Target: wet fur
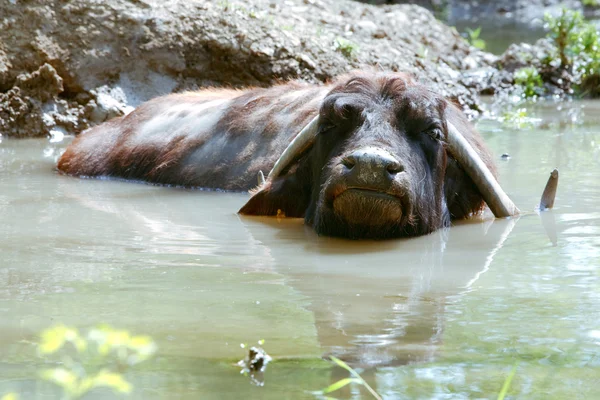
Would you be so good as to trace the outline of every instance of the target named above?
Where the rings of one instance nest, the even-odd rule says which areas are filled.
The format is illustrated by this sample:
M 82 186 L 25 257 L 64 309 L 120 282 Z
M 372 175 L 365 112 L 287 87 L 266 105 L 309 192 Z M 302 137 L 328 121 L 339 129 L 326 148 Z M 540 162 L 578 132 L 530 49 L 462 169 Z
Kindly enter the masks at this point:
M 450 102 L 412 81 L 410 77 L 402 74 L 357 72 L 341 78 L 327 87 L 293 83 L 248 91 L 210 90 L 164 96 L 144 104 L 127 116 L 103 124 L 79 136 L 59 160 L 58 167 L 63 173 L 82 176 L 110 176 L 166 184 L 240 191 L 250 190 L 256 186 L 258 170 L 268 172 L 292 138 L 319 112 L 322 125 L 330 123 L 336 126 L 332 131 L 320 135 L 314 147 L 300 158 L 286 174 L 257 188 L 240 213 L 253 215 L 275 215 L 283 213 L 291 217 L 302 217 L 321 234 L 357 238 L 383 238 L 426 234 L 449 224 L 450 219 L 461 219 L 479 211 L 485 205 L 475 186 L 452 157 L 447 154 L 443 140 L 437 142 L 421 132 L 432 122 L 439 124 L 445 136 L 445 119 L 450 120 L 472 145 L 495 175 L 496 171 L 490 154 L 479 135 L 461 112 Z M 357 201 L 355 209 L 347 212 L 373 213 L 373 226 L 350 225 L 329 205 L 327 190 L 342 179 L 336 172 L 341 157 L 353 148 L 370 145 L 389 149 L 409 167 L 406 181 L 388 189 L 407 206 L 400 221 L 378 219 L 392 203 L 368 203 Z

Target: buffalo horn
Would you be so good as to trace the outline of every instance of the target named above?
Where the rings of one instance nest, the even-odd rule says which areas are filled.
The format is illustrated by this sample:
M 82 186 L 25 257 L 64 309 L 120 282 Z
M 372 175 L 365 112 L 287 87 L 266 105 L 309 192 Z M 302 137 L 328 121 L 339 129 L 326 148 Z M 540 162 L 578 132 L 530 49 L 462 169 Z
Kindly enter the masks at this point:
M 502 189 L 490 171 L 473 148 L 453 124 L 447 121 L 448 131 L 448 143 L 450 152 L 474 182 L 488 206 L 497 218 L 509 217 L 519 214 L 519 210 Z M 269 181 L 276 178 L 295 160 L 303 153 L 311 147 L 315 140 L 318 130 L 319 120 L 317 115 L 311 120 L 289 144 L 273 167 L 268 176 Z
M 279 158 L 268 175 L 268 179 L 271 180 L 278 177 L 295 160 L 303 153 L 311 147 L 315 140 L 318 130 L 319 120 L 318 122 L 318 114 L 306 125 L 290 143 Z
M 258 185 L 261 186 L 265 184 L 265 177 L 262 171 L 263 170 L 259 170 L 257 177 Z
M 497 218 L 501 218 L 513 216 L 519 214 L 519 210 L 502 189 L 490 171 L 473 148 L 453 124 L 447 121 L 449 151 L 476 185 L 482 196 L 490 209 Z

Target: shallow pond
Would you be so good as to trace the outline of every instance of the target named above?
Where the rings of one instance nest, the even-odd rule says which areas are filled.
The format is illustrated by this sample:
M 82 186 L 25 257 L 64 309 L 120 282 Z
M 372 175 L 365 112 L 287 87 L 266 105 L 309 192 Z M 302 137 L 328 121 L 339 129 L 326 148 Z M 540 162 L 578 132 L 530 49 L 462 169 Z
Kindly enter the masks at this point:
M 134 386 L 133 399 L 316 399 L 314 392 L 349 375 L 323 359 L 332 354 L 350 363 L 386 399 L 414 398 L 431 399 L 496 398 L 512 367 L 517 366 L 508 396 L 532 399 L 565 398 L 598 399 L 600 390 L 600 103 L 575 103 L 557 112 L 557 105 L 538 106 L 534 113 L 545 121 L 538 129 L 526 130 L 509 129 L 495 122 L 482 122 L 478 125 L 498 159 L 502 184 L 518 206 L 529 213 L 517 219 L 462 223 L 422 238 L 378 242 L 357 242 L 318 237 L 298 220 L 241 217 L 235 214 L 248 195 L 170 188 L 108 180 L 82 180 L 58 175 L 52 167 L 70 139 L 55 143 L 44 140 L 3 140 L 0 144 L 0 393 L 17 392 L 25 399 L 58 397 L 55 387 L 37 379 L 39 371 L 56 365 L 56 358 L 38 356 L 35 345 L 40 331 L 59 322 L 84 329 L 102 322 L 152 337 L 158 345 L 157 356 L 124 374 Z M 265 374 L 263 387 L 252 385 L 235 364 L 246 354 L 240 343 L 254 344 L 260 339 L 273 359 Z M 561 178 L 555 210 L 539 215 L 533 211 L 551 169 L 558 166 Z M 332 394 L 339 398 L 366 399 L 370 396 L 362 387 L 352 385 Z M 99 390 L 89 398 L 105 398 L 111 393 Z M 500 160 L 501 153 L 510 153 L 510 160 Z

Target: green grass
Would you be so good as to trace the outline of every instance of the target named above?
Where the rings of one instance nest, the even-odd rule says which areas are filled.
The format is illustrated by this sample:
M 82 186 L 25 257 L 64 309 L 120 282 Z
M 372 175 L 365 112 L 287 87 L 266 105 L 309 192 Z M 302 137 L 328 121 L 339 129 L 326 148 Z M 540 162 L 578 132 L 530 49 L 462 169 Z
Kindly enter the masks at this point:
M 517 365 L 515 365 L 507 377 L 498 396 L 497 400 L 504 400 L 508 392 L 517 369 Z
M 531 98 L 535 98 L 542 93 L 543 83 L 542 79 L 538 71 L 535 67 L 526 67 L 515 71 L 514 75 L 515 83 L 523 88 L 523 96 L 528 99 Z
M 378 400 L 382 400 L 381 396 L 360 376 L 361 375 L 341 360 L 331 355 L 330 359 L 338 366 L 346 370 L 350 373 L 351 377 L 342 379 L 330 385 L 326 388 L 321 391 L 322 394 L 328 394 L 332 392 L 336 391 L 352 383 L 361 385 L 365 387 L 372 397 Z
M 347 58 L 352 59 L 356 57 L 359 47 L 358 45 L 348 40 L 341 37 L 337 37 L 334 41 L 334 46 L 335 50 L 343 54 Z
M 466 28 L 466 30 L 468 37 L 469 43 L 473 46 L 481 50 L 485 50 L 486 46 L 486 42 L 482 39 L 480 37 L 481 31 L 481 27 L 479 27 L 475 29 Z

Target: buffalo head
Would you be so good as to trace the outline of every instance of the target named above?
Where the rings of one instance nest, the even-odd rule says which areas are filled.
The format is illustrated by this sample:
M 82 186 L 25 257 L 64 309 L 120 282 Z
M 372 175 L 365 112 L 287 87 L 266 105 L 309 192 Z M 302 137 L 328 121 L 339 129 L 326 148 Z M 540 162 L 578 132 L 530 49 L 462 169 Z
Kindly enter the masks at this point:
M 471 162 L 464 162 L 451 151 L 453 141 L 447 139 L 459 129 L 459 134 L 495 183 L 495 169 L 490 155 L 478 134 L 458 109 L 442 97 L 413 82 L 408 76 L 398 74 L 364 75 L 357 74 L 339 82 L 323 99 L 318 115 L 292 143 L 290 153 L 282 156 L 265 183 L 261 185 L 240 212 L 244 214 L 267 215 L 283 213 L 288 216 L 302 217 L 320 234 L 353 238 L 388 238 L 426 234 L 449 224 L 451 218 L 464 218 L 482 209 L 484 202 L 477 177 L 471 178 L 465 171 Z

